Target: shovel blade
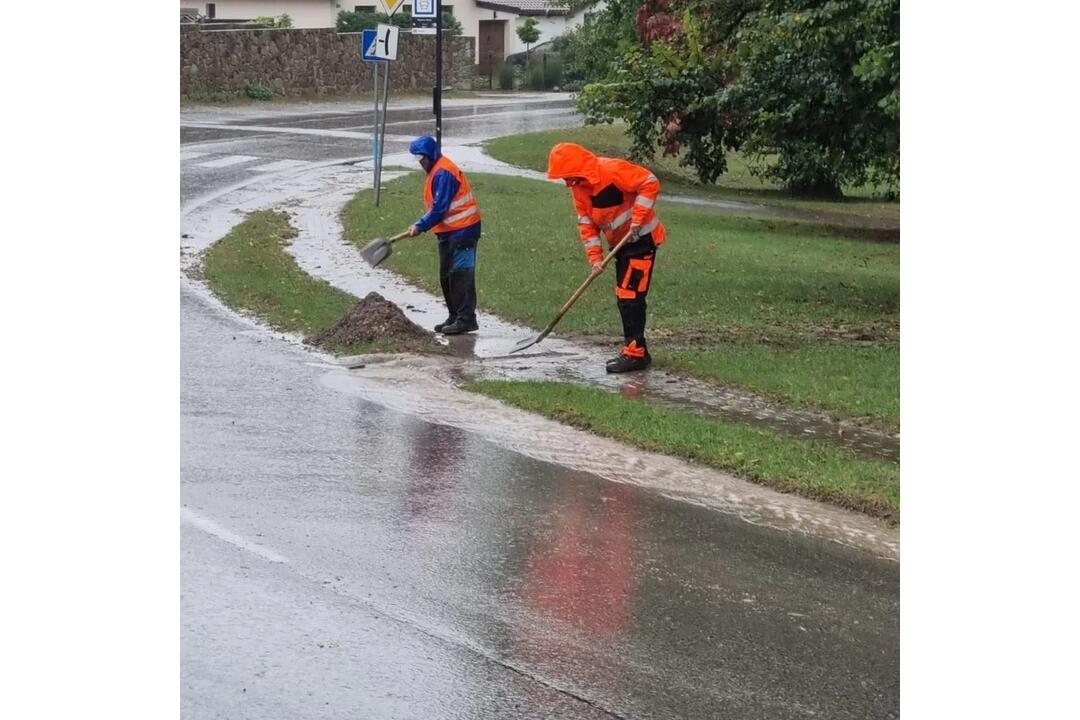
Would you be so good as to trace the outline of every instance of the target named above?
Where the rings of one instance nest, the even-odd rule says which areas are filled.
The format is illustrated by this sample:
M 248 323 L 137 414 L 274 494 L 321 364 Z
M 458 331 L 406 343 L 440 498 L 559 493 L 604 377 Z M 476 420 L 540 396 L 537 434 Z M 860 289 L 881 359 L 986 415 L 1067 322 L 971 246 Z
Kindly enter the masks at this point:
M 541 342 L 546 336 L 548 332 L 543 332 L 538 335 L 518 341 L 510 352 L 511 354 L 525 349 Z
M 391 246 L 385 239 L 379 238 L 366 245 L 361 251 L 361 255 L 366 262 L 373 267 L 378 265 L 391 255 Z

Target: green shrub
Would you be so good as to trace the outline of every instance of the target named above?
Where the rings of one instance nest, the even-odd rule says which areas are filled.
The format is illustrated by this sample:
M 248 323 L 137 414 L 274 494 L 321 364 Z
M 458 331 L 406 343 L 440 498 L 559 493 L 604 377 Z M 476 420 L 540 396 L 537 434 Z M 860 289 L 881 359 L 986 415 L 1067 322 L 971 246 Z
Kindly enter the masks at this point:
M 552 55 L 545 55 L 542 60 L 544 86 L 547 90 L 561 84 L 562 76 L 562 63 L 558 56 Z
M 541 90 L 544 86 L 544 71 L 540 62 L 535 62 L 529 66 L 526 72 L 525 81 L 525 85 L 528 89 L 535 90 Z
M 506 90 L 513 90 L 514 86 L 514 68 L 511 64 L 501 63 L 496 68 L 497 81 L 499 89 Z
M 562 64 L 557 55 L 546 54 L 533 60 L 524 72 L 524 86 L 532 90 L 540 90 L 549 89 L 560 84 L 562 77 Z
M 360 32 L 363 28 L 361 14 L 353 11 L 341 11 L 337 14 L 336 21 L 336 28 L 338 32 L 347 33 L 351 33 Z
M 273 17 L 265 16 L 258 16 L 251 21 L 253 25 L 263 28 L 271 28 L 275 27 L 275 21 Z
M 245 89 L 245 93 L 249 98 L 257 100 L 271 100 L 274 95 L 273 89 L 266 85 L 253 83 L 248 83 Z
M 187 94 L 187 100 L 194 102 L 217 103 L 224 102 L 228 102 L 232 100 L 236 97 L 235 93 L 220 91 L 192 91 Z
M 293 27 L 293 22 L 291 17 L 287 14 L 283 14 L 278 16 L 276 20 L 275 27 L 284 29 L 288 29 Z
M 397 13 L 391 18 L 382 13 L 366 12 L 340 11 L 337 16 L 336 23 L 337 32 L 360 32 L 364 29 L 374 29 L 377 24 L 391 24 L 401 28 L 412 28 L 411 14 L 403 11 Z M 462 26 L 458 20 L 448 12 L 443 12 L 443 27 L 444 35 L 460 35 L 462 31 Z

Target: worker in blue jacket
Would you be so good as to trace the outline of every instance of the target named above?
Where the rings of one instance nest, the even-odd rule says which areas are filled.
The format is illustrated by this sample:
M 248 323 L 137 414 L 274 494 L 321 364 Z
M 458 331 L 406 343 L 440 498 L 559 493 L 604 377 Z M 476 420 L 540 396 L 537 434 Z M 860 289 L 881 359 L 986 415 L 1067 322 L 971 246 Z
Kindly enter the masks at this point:
M 435 139 L 429 136 L 420 136 L 409 145 L 410 153 L 418 157 L 421 165 L 427 174 L 424 192 L 425 214 L 409 228 L 410 237 L 432 229 L 438 240 L 440 267 L 440 282 L 448 311 L 447 319 L 433 328 L 446 336 L 477 331 L 475 275 L 476 248 L 481 232 L 481 218 L 478 205 L 466 176 L 451 160 L 441 153 Z

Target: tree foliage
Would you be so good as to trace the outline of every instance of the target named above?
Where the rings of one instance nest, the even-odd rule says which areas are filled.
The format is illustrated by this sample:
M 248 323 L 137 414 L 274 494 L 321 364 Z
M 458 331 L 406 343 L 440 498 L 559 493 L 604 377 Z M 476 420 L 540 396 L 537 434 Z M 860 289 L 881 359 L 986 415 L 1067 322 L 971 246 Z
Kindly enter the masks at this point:
M 522 23 L 516 29 L 516 33 L 520 41 L 526 44 L 526 52 L 528 56 L 530 46 L 538 41 L 541 35 L 541 31 L 538 28 L 539 23 L 534 17 L 526 17 Z
M 861 184 L 871 179 L 880 183 L 899 174 L 899 1 L 891 0 L 768 0 L 764 12 L 758 14 L 738 32 L 737 78 L 723 94 L 722 105 L 746 120 L 745 151 L 758 158 L 774 155 L 779 159 L 764 173 L 800 193 L 839 197 L 841 184 Z
M 577 100 L 589 123 L 623 120 L 629 125 L 635 157 L 647 160 L 660 148 L 666 154 L 679 154 L 683 164 L 693 167 L 702 182 L 712 182 L 726 169 L 725 152 L 740 149 L 755 159 L 759 171 L 798 193 L 837 196 L 842 185 L 872 182 L 896 192 L 899 175 L 899 0 L 615 0 L 566 40 L 568 69 L 590 81 Z

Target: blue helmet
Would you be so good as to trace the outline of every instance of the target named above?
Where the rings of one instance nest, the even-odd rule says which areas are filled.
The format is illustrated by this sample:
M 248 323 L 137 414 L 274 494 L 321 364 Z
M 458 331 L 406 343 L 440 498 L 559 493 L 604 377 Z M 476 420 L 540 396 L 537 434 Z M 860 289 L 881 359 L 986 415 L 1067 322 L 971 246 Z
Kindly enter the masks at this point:
M 440 154 L 436 140 L 430 136 L 419 136 L 410 143 L 409 152 L 413 155 L 426 157 L 433 162 L 439 159 Z

